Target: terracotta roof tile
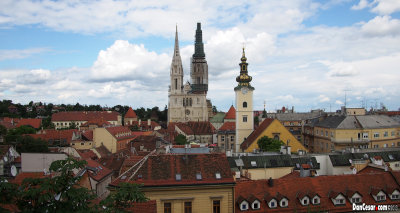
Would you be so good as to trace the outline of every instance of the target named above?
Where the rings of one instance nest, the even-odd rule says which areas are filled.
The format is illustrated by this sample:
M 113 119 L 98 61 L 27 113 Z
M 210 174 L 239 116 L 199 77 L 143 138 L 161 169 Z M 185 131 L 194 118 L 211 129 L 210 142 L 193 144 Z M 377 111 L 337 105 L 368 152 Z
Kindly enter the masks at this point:
M 214 127 L 210 122 L 206 121 L 195 122 L 191 121 L 193 122 L 182 123 L 178 123 L 174 124 L 177 125 L 179 129 L 183 131 L 187 135 L 194 135 L 192 134 L 199 135 L 207 135 L 212 134 L 215 132 L 215 128 Z
M 24 125 L 31 126 L 36 129 L 39 129 L 41 125 L 42 121 L 42 119 L 34 118 L 29 118 L 27 119 L 22 119 L 18 122 L 17 127 L 23 126 Z
M 14 179 L 10 180 L 11 183 L 15 183 L 16 184 L 21 185 L 24 179 L 27 178 L 35 178 L 52 177 L 49 175 L 45 176 L 44 173 L 45 172 L 22 172 L 18 174 Z
M 157 122 L 153 121 L 150 121 L 150 126 L 148 125 L 148 121 L 140 121 L 140 125 L 139 126 L 139 121 L 132 121 L 132 125 L 130 126 L 136 126 L 142 130 L 143 131 L 148 131 L 153 130 L 157 127 L 160 126 Z
M 226 157 L 224 154 L 200 154 L 178 155 L 164 154 L 166 155 L 160 155 L 150 156 L 140 169 L 138 171 L 130 182 L 137 183 L 143 183 L 145 187 L 150 186 L 186 185 L 201 185 L 229 183 L 234 183 L 233 177 Z M 116 185 L 123 180 L 117 179 L 112 182 L 112 185 Z M 176 174 L 180 174 L 181 178 L 180 180 L 176 180 Z M 201 174 L 201 181 L 196 178 L 198 174 Z M 217 178 L 216 172 L 220 174 L 220 178 Z M 129 181 L 126 178 L 125 181 Z
M 110 126 L 111 124 L 111 123 L 105 120 L 104 119 L 102 116 L 101 118 L 97 118 L 90 120 L 86 122 L 79 126 L 84 127 L 89 127 L 91 125 L 95 125 L 99 127 L 103 127 Z
M 236 111 L 233 105 L 232 105 L 226 114 L 224 118 L 225 119 L 236 119 Z
M 109 127 L 105 129 L 118 140 L 128 139 L 132 139 L 136 137 L 134 136 L 129 128 L 125 126 L 116 126 L 112 127 Z
M 125 118 L 137 118 L 137 116 L 133 109 L 131 108 L 133 107 L 129 107 L 129 108 L 126 114 L 125 113 Z
M 268 184 L 268 180 L 246 181 L 241 181 L 237 182 L 235 190 L 235 200 L 239 197 L 249 197 L 252 195 L 261 200 L 281 194 L 289 199 L 288 207 L 284 208 L 279 207 L 272 209 L 268 207 L 266 202 L 261 202 L 261 210 L 249 212 L 306 212 L 321 209 L 328 212 L 348 212 L 352 211 L 352 204 L 346 199 L 346 205 L 334 206 L 330 198 L 336 197 L 339 194 L 350 196 L 351 191 L 359 193 L 362 197 L 362 202 L 368 204 L 377 204 L 370 193 L 376 193 L 381 190 L 385 190 L 389 188 L 399 188 L 398 184 L 400 175 L 399 171 L 391 172 L 383 172 L 377 176 L 377 174 L 367 174 L 345 175 L 306 177 L 299 177 L 274 179 L 272 184 Z M 317 195 L 320 197 L 320 205 L 315 205 L 311 204 L 304 206 L 299 202 L 298 195 L 307 195 L 311 198 Z M 378 203 L 381 204 L 400 204 L 400 200 L 392 200 L 388 197 L 386 201 Z M 235 205 L 238 211 L 239 206 Z M 266 193 L 268 196 L 265 198 Z
M 106 177 L 112 174 L 113 171 L 103 166 L 97 162 L 93 160 L 89 159 L 86 159 L 87 163 L 88 163 L 86 167 L 89 172 L 89 176 L 97 181 L 100 181 Z
M 68 143 L 69 143 L 73 140 L 72 139 L 74 132 L 76 133 L 80 132 L 79 131 L 75 129 L 62 130 L 48 129 L 44 129 L 46 130 L 41 130 L 37 133 L 39 134 L 26 134 L 34 138 L 40 138 L 48 142 L 51 140 L 55 141 L 56 140 L 64 140 Z
M 240 146 L 242 150 L 244 150 L 251 145 L 258 136 L 276 119 L 268 118 L 266 118 L 260 125 L 257 129 L 252 132 Z
M 93 130 L 86 130 L 82 132 L 82 136 L 86 139 L 90 141 L 93 141 Z
M 235 122 L 225 122 L 219 129 L 219 131 L 236 131 L 236 126 Z

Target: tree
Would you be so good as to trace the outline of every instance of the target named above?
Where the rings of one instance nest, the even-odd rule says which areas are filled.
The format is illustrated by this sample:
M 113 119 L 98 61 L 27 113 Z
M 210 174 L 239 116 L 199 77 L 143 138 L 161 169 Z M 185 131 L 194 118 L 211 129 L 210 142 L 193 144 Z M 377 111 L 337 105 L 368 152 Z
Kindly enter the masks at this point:
M 49 152 L 47 142 L 39 138 L 35 138 L 25 135 L 27 136 L 21 136 L 17 141 L 16 148 L 19 153 L 28 152 L 40 153 L 45 152 Z
M 284 145 L 285 144 L 281 141 L 274 139 L 270 138 L 267 136 L 262 136 L 257 142 L 259 148 L 263 151 L 279 151 L 282 145 Z
M 66 158 L 68 159 L 55 161 L 51 164 L 50 171 L 57 175 L 51 177 L 47 176 L 43 178 L 26 178 L 21 185 L 18 197 L 16 199 L 16 203 L 19 209 L 23 212 L 93 212 L 93 208 L 90 206 L 91 200 L 95 198 L 95 195 L 86 188 L 81 187 L 78 182 L 81 178 L 81 176 L 73 174 L 73 170 L 80 170 L 86 165 L 86 161 L 79 161 L 72 158 Z
M 175 140 L 174 140 L 177 145 L 183 145 L 188 144 L 188 142 L 185 136 L 181 134 L 178 134 L 175 138 Z
M 2 125 L 0 125 L 0 136 L 5 136 L 7 133 L 7 128 Z
M 1 177 L 0 180 L 0 195 L 1 193 L 0 200 L 0 204 L 4 205 L 1 205 L 0 206 L 0 212 L 10 212 L 1 206 L 5 205 L 4 204 L 8 204 L 13 204 L 15 200 L 17 191 L 17 185 L 10 183 L 4 178 Z
M 5 138 L 7 143 L 17 142 L 18 138 L 19 140 L 23 134 L 32 134 L 36 133 L 36 131 L 33 127 L 29 126 L 26 126 L 25 125 L 9 130 L 7 133 L 7 134 Z
M 105 212 L 125 212 L 125 209 L 132 206 L 135 202 L 145 202 L 149 200 L 141 190 L 142 185 L 129 183 L 125 182 L 121 182 L 123 183 L 120 183 L 115 193 L 111 193 L 107 198 L 100 203 L 101 205 L 105 207 Z

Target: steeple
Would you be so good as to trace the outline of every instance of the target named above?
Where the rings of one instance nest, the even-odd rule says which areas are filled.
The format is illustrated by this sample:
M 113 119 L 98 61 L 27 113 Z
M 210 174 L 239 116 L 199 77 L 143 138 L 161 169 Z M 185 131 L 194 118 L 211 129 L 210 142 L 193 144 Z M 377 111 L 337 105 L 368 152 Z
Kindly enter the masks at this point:
M 197 23 L 197 26 L 195 38 L 195 53 L 193 54 L 193 58 L 205 58 L 204 47 L 203 41 L 202 40 L 202 36 L 201 23 Z
M 245 55 L 245 50 L 243 47 L 243 51 L 241 59 L 241 63 L 239 64 L 240 68 L 240 74 L 241 75 L 237 76 L 236 81 L 238 82 L 238 86 L 234 88 L 236 89 L 240 89 L 242 87 L 247 87 L 251 89 L 255 89 L 250 85 L 251 80 L 252 82 L 252 77 L 248 75 L 248 72 L 247 68 L 248 66 L 247 59 Z
M 174 51 L 174 52 L 171 65 L 170 73 L 171 83 L 170 88 L 170 92 L 173 94 L 178 94 L 182 92 L 183 88 L 183 71 L 182 62 L 180 54 L 179 47 L 178 35 L 177 26 L 176 27 Z

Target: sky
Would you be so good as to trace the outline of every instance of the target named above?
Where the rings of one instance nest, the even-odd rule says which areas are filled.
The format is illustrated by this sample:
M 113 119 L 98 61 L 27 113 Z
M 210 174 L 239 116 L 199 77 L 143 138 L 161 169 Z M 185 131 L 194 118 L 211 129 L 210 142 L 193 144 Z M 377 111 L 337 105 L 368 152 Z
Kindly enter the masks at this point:
M 207 96 L 219 110 L 227 111 L 235 99 L 234 87 L 238 84 L 235 80 L 240 70 L 239 65 L 243 46 L 245 47 L 249 73 L 253 77 L 254 97 L 254 110 L 261 110 L 274 111 L 283 107 L 293 107 L 298 113 L 318 109 L 335 111 L 345 104 L 349 107 L 380 107 L 382 102 L 389 110 L 399 110 L 400 103 L 400 0 L 261 0 L 247 1 L 225 0 L 132 0 L 99 0 L 95 1 L 65 0 L 0 0 L 0 100 L 9 99 L 16 103 L 26 104 L 31 101 L 58 104 L 99 104 L 105 106 L 125 105 L 149 108 L 157 106 L 163 109 L 168 102 L 169 75 L 173 52 L 175 31 L 177 27 L 185 81 L 189 80 L 190 58 L 194 52 L 194 38 L 197 21 L 202 23 L 204 47 L 209 69 L 209 88 Z

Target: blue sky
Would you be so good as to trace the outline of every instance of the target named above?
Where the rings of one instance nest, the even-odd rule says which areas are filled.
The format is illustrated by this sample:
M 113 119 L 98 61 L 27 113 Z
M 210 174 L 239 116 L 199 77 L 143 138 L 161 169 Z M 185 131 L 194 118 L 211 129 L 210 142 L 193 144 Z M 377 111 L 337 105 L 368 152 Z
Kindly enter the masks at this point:
M 234 99 L 235 78 L 239 71 L 241 48 L 245 43 L 249 67 L 249 74 L 253 76 L 255 110 L 262 110 L 265 102 L 267 111 L 273 111 L 284 106 L 294 106 L 296 111 L 307 111 L 314 109 L 337 110 L 343 104 L 346 90 L 348 107 L 375 107 L 382 103 L 392 110 L 400 109 L 400 91 L 398 69 L 400 65 L 400 0 L 338 0 L 314 1 L 310 0 L 226 1 L 179 1 L 175 0 L 159 1 L 116 1 L 110 0 L 88 1 L 54 1 L 2 0 L 0 6 L 0 99 L 10 99 L 15 102 L 26 103 L 33 101 L 64 103 L 98 104 L 111 106 L 122 104 L 138 107 L 164 107 L 168 102 L 169 68 L 172 59 L 175 27 L 177 23 L 181 51 L 186 80 L 189 79 L 190 57 L 193 53 L 194 35 L 197 21 L 202 23 L 206 57 L 209 67 L 209 90 L 208 97 L 219 110 L 228 110 Z

